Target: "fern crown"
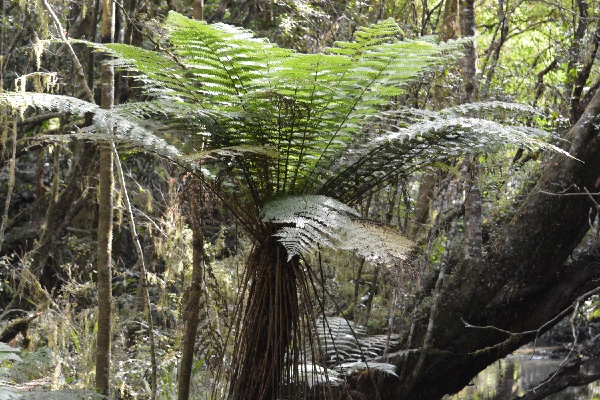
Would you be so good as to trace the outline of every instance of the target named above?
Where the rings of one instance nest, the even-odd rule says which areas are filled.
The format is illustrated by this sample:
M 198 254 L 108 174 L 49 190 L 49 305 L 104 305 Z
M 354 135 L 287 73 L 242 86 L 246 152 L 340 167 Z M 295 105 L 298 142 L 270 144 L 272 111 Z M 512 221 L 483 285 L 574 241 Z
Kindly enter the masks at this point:
M 401 40 L 401 29 L 390 19 L 357 31 L 353 42 L 338 42 L 322 54 L 300 54 L 254 37 L 246 30 L 222 24 L 210 25 L 170 12 L 165 24 L 168 29 L 171 46 L 168 51 L 152 51 L 122 44 L 87 44 L 114 56 L 113 64 L 129 71 L 141 81 L 150 101 L 120 105 L 109 112 L 77 99 L 57 95 L 22 93 L 1 93 L 0 103 L 21 110 L 30 106 L 78 113 L 94 112 L 94 126 L 68 136 L 96 140 L 115 140 L 158 153 L 190 165 L 203 164 L 210 181 L 225 166 L 236 185 L 231 187 L 232 198 L 241 199 L 239 210 L 255 210 L 253 223 L 290 224 L 277 233 L 292 257 L 314 247 L 313 237 L 328 245 L 356 250 L 371 260 L 388 260 L 378 252 L 373 252 L 366 238 L 373 238 L 377 246 L 382 246 L 378 227 L 360 220 L 343 204 L 351 204 L 366 192 L 382 186 L 390 179 L 449 156 L 461 155 L 471 150 L 490 151 L 508 143 L 560 151 L 539 138 L 540 132 L 527 128 L 506 126 L 490 120 L 471 117 L 474 111 L 499 108 L 523 112 L 523 107 L 500 103 L 466 106 L 434 112 L 408 109 L 394 103 L 408 83 L 418 78 L 425 71 L 443 64 L 456 56 L 463 42 L 438 43 L 432 38 Z M 115 137 L 104 134 L 108 126 L 115 126 Z M 67 138 L 54 136 L 42 140 L 59 140 Z

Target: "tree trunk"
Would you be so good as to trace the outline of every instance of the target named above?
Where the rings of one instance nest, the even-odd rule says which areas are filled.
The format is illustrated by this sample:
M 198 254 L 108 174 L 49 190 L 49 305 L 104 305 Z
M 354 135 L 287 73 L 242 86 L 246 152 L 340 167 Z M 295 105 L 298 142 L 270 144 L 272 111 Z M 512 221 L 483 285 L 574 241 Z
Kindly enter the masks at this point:
M 365 263 L 365 258 L 360 258 L 356 273 L 354 284 L 354 288 L 353 303 L 349 309 L 351 309 L 352 314 L 345 315 L 346 318 L 351 319 L 356 321 L 358 317 L 358 307 L 360 291 L 361 281 L 362 277 L 362 273 Z
M 202 279 L 204 267 L 204 248 L 203 221 L 201 205 L 201 189 L 198 181 L 197 190 L 193 195 L 194 199 L 189 199 L 188 217 L 191 222 L 193 233 L 192 245 L 193 251 L 192 274 L 190 286 L 187 292 L 184 317 L 185 325 L 182 348 L 182 356 L 179 370 L 178 381 L 178 400 L 188 400 L 190 395 L 190 387 L 192 375 L 194 353 L 199 322 L 200 300 L 202 293 Z M 204 0 L 195 0 L 193 6 L 193 18 L 197 20 L 204 20 Z
M 480 166 L 476 156 L 471 159 L 466 167 L 465 180 L 468 182 L 467 187 L 467 194 L 464 203 L 464 226 L 465 236 L 464 251 L 465 259 L 471 260 L 475 262 L 479 262 L 482 251 L 482 204 L 483 200 L 480 188 Z
M 367 325 L 370 317 L 374 296 L 377 289 L 378 278 L 379 272 L 380 267 L 374 267 L 373 277 L 370 286 L 369 293 L 366 304 L 365 314 L 364 321 L 364 325 Z
M 473 102 L 476 92 L 476 68 L 477 56 L 474 38 L 475 34 L 475 25 L 474 0 L 459 0 L 460 12 L 461 37 L 473 37 L 473 41 L 464 45 L 464 55 L 461 61 L 463 84 L 461 95 L 461 104 Z
M 581 56 L 581 47 L 584 42 L 584 37 L 587 31 L 589 22 L 588 11 L 589 6 L 586 0 L 577 0 L 576 2 L 578 9 L 577 27 L 573 32 L 573 38 L 569 50 L 569 54 L 567 66 L 567 78 L 565 90 L 570 100 L 571 106 L 569 110 L 570 114 L 570 120 L 571 124 L 575 123 L 579 117 L 577 114 L 577 108 L 572 99 L 574 90 L 576 85 L 576 69 L 582 61 Z
M 202 280 L 204 268 L 204 241 L 202 217 L 202 210 L 196 206 L 197 202 L 192 199 L 189 203 L 188 217 L 191 222 L 193 233 L 192 245 L 193 251 L 193 259 L 191 283 L 186 296 L 187 302 L 184 315 L 185 327 L 182 348 L 182 355 L 178 378 L 178 400 L 188 400 L 190 395 L 190 387 L 193 365 L 194 352 L 199 321 L 200 300 L 202 295 Z M 196 192 L 193 197 L 200 196 Z
M 203 247 L 204 238 L 201 230 L 194 229 L 193 234 L 193 264 L 191 284 L 187 297 L 187 303 L 184 316 L 185 326 L 182 349 L 182 356 L 178 379 L 178 400 L 188 400 L 190 393 L 190 387 L 193 365 L 194 350 L 196 341 L 196 336 L 199 323 L 199 311 L 200 305 L 199 301 L 201 296 L 204 252 Z
M 411 237 L 416 239 L 426 222 L 429 216 L 429 212 L 434 193 L 436 180 L 436 175 L 431 173 L 425 173 L 421 175 L 415 208 L 413 215 L 411 227 Z
M 482 235 L 482 196 L 480 188 L 480 168 L 477 153 L 468 161 L 465 177 L 468 183 L 468 190 L 464 205 L 465 211 L 464 215 L 465 235 L 465 259 L 478 263 L 481 255 Z M 460 15 L 461 37 L 473 37 L 473 41 L 465 45 L 465 53 L 461 62 L 463 83 L 461 101 L 462 104 L 471 103 L 475 99 L 477 90 L 476 79 L 476 72 L 477 56 L 474 38 L 475 32 L 475 23 L 474 0 L 461 0 L 460 5 Z
M 487 251 L 475 268 L 468 262 L 455 261 L 452 270 L 442 290 L 437 319 L 432 335 L 434 347 L 427 352 L 422 372 L 416 378 L 410 392 L 403 394 L 396 378 L 386 377 L 379 388 L 379 399 L 440 399 L 444 394 L 458 392 L 479 372 L 498 359 L 508 354 L 550 328 L 552 324 L 544 325 L 556 316 L 559 311 L 569 308 L 575 299 L 597 285 L 595 281 L 600 278 L 598 253 L 593 248 L 567 263 L 575 248 L 589 229 L 590 216 L 596 209 L 585 194 L 585 190 L 595 194 L 600 188 L 600 139 L 598 128 L 600 121 L 600 93 L 596 93 L 583 115 L 567 136 L 571 143 L 569 152 L 576 159 L 557 154 L 547 162 L 536 185 L 512 217 L 498 221 L 490 227 L 489 240 L 484 244 Z M 394 361 L 401 371 L 412 371 L 417 357 L 398 357 Z M 417 324 L 414 343 L 421 343 L 426 333 L 426 327 Z
M 193 9 L 193 18 L 197 20 L 202 21 L 204 20 L 204 0 L 194 0 Z
M 451 39 L 457 39 L 457 33 L 459 30 L 457 25 L 458 7 L 458 0 L 446 0 L 445 2 L 443 15 L 442 18 L 442 25 L 441 29 L 440 36 L 443 41 L 447 41 Z
M 493 77 L 495 73 L 500 55 L 501 49 L 508 38 L 509 30 L 509 20 L 507 16 L 508 10 L 505 10 L 505 5 L 504 0 L 498 0 L 498 20 L 499 20 L 497 29 L 494 35 L 494 38 L 489 48 L 489 55 L 484 64 L 483 70 L 485 70 L 485 66 L 489 60 L 490 64 L 486 72 L 486 77 L 483 83 L 480 93 L 483 98 L 487 98 Z M 496 37 L 499 30 L 500 34 L 500 38 L 496 41 Z
M 103 395 L 110 396 L 110 373 L 112 310 L 112 233 L 113 211 L 113 189 L 114 185 L 113 166 L 114 160 L 113 156 L 112 145 L 107 143 L 100 146 L 99 197 L 98 234 L 98 264 L 97 269 L 98 291 L 98 325 L 96 349 L 96 387 Z M 104 62 L 101 67 L 102 86 L 101 91 L 101 108 L 110 109 L 114 106 L 114 66 Z M 104 0 L 102 16 L 102 43 L 112 43 L 114 38 L 114 4 L 112 0 Z

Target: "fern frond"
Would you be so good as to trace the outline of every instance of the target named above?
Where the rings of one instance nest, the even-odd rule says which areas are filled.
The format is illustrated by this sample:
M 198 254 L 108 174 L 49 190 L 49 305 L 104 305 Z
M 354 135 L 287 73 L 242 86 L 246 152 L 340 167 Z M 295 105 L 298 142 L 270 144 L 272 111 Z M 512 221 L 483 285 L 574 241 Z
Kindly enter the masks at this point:
M 64 112 L 81 117 L 87 113 L 93 113 L 93 126 L 85 128 L 71 134 L 57 135 L 39 135 L 33 140 L 42 141 L 69 141 L 75 139 L 95 141 L 112 141 L 129 145 L 149 151 L 152 151 L 169 158 L 178 158 L 181 154 L 176 148 L 168 143 L 157 134 L 157 125 L 152 126 L 145 120 L 136 118 L 131 112 L 131 108 L 107 110 L 101 109 L 96 105 L 73 97 L 41 93 L 21 92 L 5 92 L 0 94 L 0 105 L 11 109 L 16 113 L 21 114 L 28 108 L 34 108 Z
M 209 25 L 171 12 L 166 22 L 173 48 L 173 53 L 145 51 L 125 45 L 94 45 L 116 57 L 115 64 L 137 72 L 138 76 L 160 101 L 184 102 L 202 110 L 207 114 L 199 118 L 188 113 L 180 113 L 180 122 L 189 121 L 193 127 L 200 118 L 207 134 L 204 150 L 230 146 L 263 147 L 280 154 L 278 159 L 267 163 L 241 162 L 242 166 L 254 187 L 263 188 L 267 195 L 274 193 L 309 192 L 320 185 L 319 171 L 330 169 L 337 157 L 355 141 L 363 126 L 364 118 L 388 103 L 402 91 L 404 86 L 428 68 L 442 63 L 461 48 L 461 43 L 436 43 L 430 38 L 417 41 L 399 41 L 401 29 L 390 19 L 357 31 L 354 42 L 339 42 L 324 54 L 301 54 L 280 48 L 262 39 L 253 38 L 249 31 L 221 24 Z M 191 146 L 184 153 L 200 150 Z
M 360 371 L 367 370 L 377 371 L 382 372 L 386 374 L 398 377 L 396 373 L 396 366 L 392 364 L 387 363 L 375 362 L 354 362 L 350 363 L 345 363 L 335 367 L 335 370 L 340 372 L 342 374 L 348 376 Z
M 343 231 L 343 235 L 339 248 L 343 250 L 354 251 L 369 262 L 387 266 L 391 266 L 398 260 L 405 260 L 408 254 L 414 250 L 415 243 L 402 234 L 395 228 L 364 219 L 356 219 L 352 221 L 356 227 Z
M 316 385 L 320 385 L 337 386 L 343 383 L 342 378 L 341 380 L 337 371 L 316 365 L 312 363 L 306 363 L 300 367 L 300 381 L 303 381 L 311 388 Z
M 500 116 L 502 114 L 531 116 L 532 115 L 541 115 L 540 111 L 531 106 L 518 103 L 512 103 L 500 101 L 490 101 L 486 102 L 476 102 L 464 104 L 457 106 L 444 109 L 440 111 L 440 114 L 446 114 L 452 116 L 468 116 L 477 115 L 480 117 L 487 114 L 496 117 Z
M 33 379 L 38 379 L 43 378 L 47 374 L 53 363 L 53 357 L 51 351 L 47 348 L 44 347 L 23 355 L 22 360 L 13 363 L 8 372 L 8 376 L 15 381 L 21 383 L 29 381 Z
M 5 343 L 0 342 L 0 366 L 0 390 L 0 400 L 10 400 L 20 398 L 20 396 L 13 387 L 12 379 L 10 379 L 10 368 L 4 366 L 8 360 L 15 362 L 22 361 L 21 357 L 17 353 L 21 353 L 21 349 L 12 347 Z
M 394 336 L 389 338 L 385 335 L 379 335 L 371 336 L 367 335 L 366 328 L 353 322 L 340 317 L 328 317 L 317 320 L 315 326 L 315 333 L 318 340 L 321 357 L 329 367 L 342 374 L 350 374 L 365 367 L 361 362 L 367 362 L 369 367 L 380 367 L 387 370 L 389 364 L 381 361 L 382 357 L 386 350 L 386 345 L 389 350 L 398 346 L 398 339 Z
M 376 113 L 364 121 L 364 126 L 376 127 L 370 131 L 371 139 L 357 144 L 336 161 L 334 165 L 326 171 L 321 171 L 321 176 L 325 176 L 319 194 L 333 196 L 340 201 L 351 202 L 367 191 L 385 184 L 391 176 L 401 175 L 405 176 L 420 168 L 440 162 L 452 157 L 459 157 L 467 154 L 493 152 L 510 145 L 537 150 L 541 149 L 570 156 L 566 151 L 545 141 L 549 134 L 536 128 L 506 125 L 491 120 L 454 115 L 460 112 L 468 112 L 469 106 L 454 111 L 446 110 L 442 112 L 426 111 L 413 112 L 405 109 Z M 527 110 L 526 106 L 515 106 L 515 109 Z
M 564 154 L 568 156 L 567 152 L 540 139 L 543 136 L 547 136 L 546 132 L 534 128 L 509 126 L 492 121 L 478 118 L 456 117 L 442 115 L 433 120 L 417 123 L 405 128 L 395 129 L 375 142 L 402 143 L 411 140 L 421 138 L 421 142 L 429 142 L 432 146 L 425 150 L 429 153 L 443 154 L 445 148 L 447 153 L 452 155 L 465 154 L 472 152 L 490 152 L 509 145 L 518 145 L 529 149 L 540 148 Z
M 297 255 L 305 254 L 317 248 L 320 244 L 336 249 L 355 251 L 368 261 L 385 265 L 393 264 L 394 260 L 405 259 L 407 255 L 412 249 L 414 245 L 411 241 L 394 230 L 365 220 L 358 219 L 358 213 L 353 209 L 329 197 L 314 195 L 289 196 L 271 201 L 266 204 L 262 212 L 262 221 L 285 226 L 275 234 L 286 249 L 289 259 Z
M 79 99 L 68 96 L 41 93 L 25 92 L 2 92 L 0 95 L 0 106 L 6 107 L 21 115 L 27 109 L 31 107 L 40 109 L 66 112 L 74 115 L 81 116 L 87 113 L 96 113 L 100 108 L 96 105 Z
M 12 387 L 6 385 L 6 383 L 0 380 L 0 400 L 7 400 L 20 399 L 21 395 L 15 391 Z
M 5 343 L 1 342 L 0 343 L 0 363 L 1 363 L 7 360 L 17 361 L 21 361 L 21 357 L 16 353 L 20 353 L 22 351 L 18 348 L 15 348 Z

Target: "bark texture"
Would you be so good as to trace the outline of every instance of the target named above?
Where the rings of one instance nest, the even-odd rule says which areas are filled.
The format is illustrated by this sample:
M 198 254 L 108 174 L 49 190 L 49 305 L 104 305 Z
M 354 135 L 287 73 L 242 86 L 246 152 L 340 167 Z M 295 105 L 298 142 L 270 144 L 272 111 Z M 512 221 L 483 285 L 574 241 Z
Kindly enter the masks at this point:
M 114 201 L 113 194 L 114 183 L 113 168 L 114 159 L 112 145 L 103 143 L 100 148 L 99 201 L 98 224 L 98 263 L 97 270 L 98 292 L 98 325 L 96 349 L 96 388 L 103 394 L 108 396 L 110 392 L 110 370 L 112 317 L 112 239 L 113 205 Z M 114 106 L 114 66 L 104 62 L 101 67 L 101 107 L 108 110 Z M 114 35 L 114 2 L 110 0 L 105 0 L 103 4 L 102 25 L 102 43 L 109 43 L 113 41 Z
M 595 194 L 600 188 L 600 93 L 596 93 L 580 119 L 567 135 L 571 143 L 569 151 L 575 159 L 556 154 L 546 163 L 536 184 L 512 218 L 494 222 L 486 227 L 488 240 L 484 243 L 485 253 L 480 262 L 469 260 L 456 261 L 441 292 L 440 306 L 433 333 L 433 347 L 427 351 L 423 369 L 408 391 L 404 392 L 397 378 L 385 377 L 379 388 L 379 399 L 439 399 L 445 394 L 460 391 L 480 370 L 535 338 L 535 333 L 508 335 L 506 331 L 515 333 L 536 330 L 572 304 L 575 299 L 595 286 L 594 280 L 600 277 L 599 258 L 595 251 L 584 252 L 573 261 L 569 261 L 570 256 L 589 228 L 590 215 L 594 216 L 595 208 L 587 196 L 569 194 L 590 192 Z M 398 366 L 401 380 L 413 369 L 418 357 L 397 355 L 394 361 Z M 417 324 L 414 343 L 419 348 L 427 330 L 426 326 Z M 467 327 L 463 321 L 475 326 L 500 328 L 477 329 Z
M 188 400 L 190 395 L 190 387 L 192 374 L 194 353 L 199 322 L 200 302 L 202 294 L 202 289 L 204 265 L 204 241 L 202 217 L 202 211 L 199 206 L 201 202 L 196 200 L 201 199 L 201 188 L 194 193 L 193 198 L 188 200 L 188 208 L 187 212 L 193 231 L 193 259 L 191 283 L 186 296 L 187 302 L 184 315 L 185 327 L 182 343 L 182 355 L 178 378 L 178 400 Z

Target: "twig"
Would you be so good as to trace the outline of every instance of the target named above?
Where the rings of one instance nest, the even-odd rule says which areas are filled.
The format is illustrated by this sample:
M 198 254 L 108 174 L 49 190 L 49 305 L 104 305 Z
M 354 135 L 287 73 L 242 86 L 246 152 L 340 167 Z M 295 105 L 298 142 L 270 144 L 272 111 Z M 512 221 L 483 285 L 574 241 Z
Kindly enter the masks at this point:
M 539 193 L 555 196 L 600 196 L 600 193 L 591 193 L 586 190 L 585 193 L 555 193 L 542 190 L 538 190 Z
M 48 1 L 46 0 L 42 0 L 44 6 L 47 10 L 51 16 L 55 24 L 61 39 L 67 47 L 71 56 L 73 62 L 79 79 L 82 85 L 86 95 L 86 100 L 91 103 L 95 103 L 93 93 L 89 86 L 85 77 L 85 73 L 81 64 L 76 54 L 69 41 L 65 35 L 63 27 Z
M 15 182 L 15 169 L 16 159 L 17 137 L 17 124 L 16 117 L 13 121 L 13 125 L 12 130 L 13 130 L 12 141 L 12 151 L 11 158 L 8 162 L 9 166 L 9 175 L 7 192 L 2 219 L 0 226 L 0 249 L 3 243 L 5 235 L 5 228 L 7 224 L 9 210 Z
M 116 146 L 112 142 L 112 150 L 114 154 L 118 178 L 123 191 L 123 196 L 129 224 L 132 236 L 140 265 L 140 283 L 143 289 L 148 316 L 148 331 L 150 343 L 150 350 L 152 374 L 151 378 L 152 382 L 152 392 L 151 399 L 155 400 L 157 393 L 157 367 L 154 328 L 151 310 L 151 305 L 148 287 L 147 274 L 144 261 L 143 251 L 137 235 L 133 213 L 126 186 L 126 184 L 122 168 Z
M 569 306 L 564 309 L 553 318 L 545 323 L 537 329 L 523 332 L 512 332 L 493 326 L 478 326 L 470 324 L 461 318 L 462 322 L 464 323 L 466 328 L 479 329 L 489 329 L 498 331 L 509 335 L 508 339 L 485 349 L 487 351 L 491 351 L 502 347 L 510 341 L 523 336 L 536 334 L 536 339 L 542 330 L 549 326 L 553 325 L 562 319 L 575 308 L 575 305 L 586 300 L 587 298 L 600 293 L 600 287 L 599 287 L 587 292 L 580 296 Z

